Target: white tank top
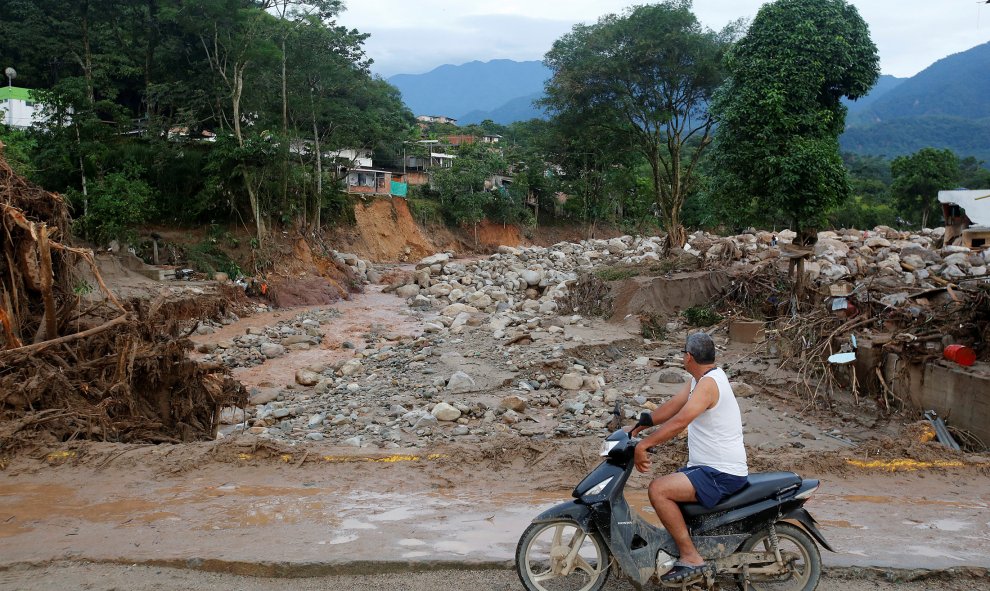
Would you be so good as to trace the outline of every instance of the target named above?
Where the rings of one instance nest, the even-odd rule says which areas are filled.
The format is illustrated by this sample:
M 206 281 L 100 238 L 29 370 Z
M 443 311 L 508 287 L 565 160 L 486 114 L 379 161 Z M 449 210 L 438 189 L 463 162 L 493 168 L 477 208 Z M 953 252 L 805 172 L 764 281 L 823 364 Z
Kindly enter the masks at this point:
M 711 467 L 721 472 L 739 476 L 748 476 L 747 459 L 743 441 L 741 414 L 726 374 L 721 368 L 715 368 L 701 378 L 714 380 L 718 388 L 719 398 L 716 405 L 702 413 L 689 424 L 688 431 L 689 460 L 688 466 L 702 465 Z M 691 390 L 692 396 L 698 382 L 692 377 Z

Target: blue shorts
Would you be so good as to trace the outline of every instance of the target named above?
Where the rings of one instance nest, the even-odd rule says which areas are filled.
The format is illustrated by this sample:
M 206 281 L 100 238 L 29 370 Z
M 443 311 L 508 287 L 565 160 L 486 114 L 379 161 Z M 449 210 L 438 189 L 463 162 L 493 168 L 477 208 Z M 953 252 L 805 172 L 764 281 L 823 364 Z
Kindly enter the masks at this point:
M 740 490 L 748 484 L 748 476 L 738 476 L 721 472 L 711 467 L 699 465 L 681 468 L 678 472 L 684 473 L 689 479 L 694 487 L 698 502 L 703 506 L 710 509 L 729 496 Z

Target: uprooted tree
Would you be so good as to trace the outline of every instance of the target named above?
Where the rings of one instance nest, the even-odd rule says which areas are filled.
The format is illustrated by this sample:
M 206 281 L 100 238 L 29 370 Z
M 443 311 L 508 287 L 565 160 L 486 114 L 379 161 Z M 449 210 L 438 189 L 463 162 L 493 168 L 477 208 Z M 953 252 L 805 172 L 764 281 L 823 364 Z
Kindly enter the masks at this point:
M 43 434 L 62 441 L 78 438 L 118 441 L 176 442 L 215 437 L 222 405 L 244 404 L 244 389 L 220 367 L 197 363 L 186 356 L 192 344 L 178 336 L 183 304 L 164 300 L 122 302 L 105 286 L 91 251 L 70 246 L 68 207 L 62 197 L 31 185 L 8 167 L 0 143 L 0 235 L 3 239 L 0 260 L 0 449 L 11 446 L 26 434 Z M 99 297 L 85 297 L 79 287 L 90 280 L 97 284 Z

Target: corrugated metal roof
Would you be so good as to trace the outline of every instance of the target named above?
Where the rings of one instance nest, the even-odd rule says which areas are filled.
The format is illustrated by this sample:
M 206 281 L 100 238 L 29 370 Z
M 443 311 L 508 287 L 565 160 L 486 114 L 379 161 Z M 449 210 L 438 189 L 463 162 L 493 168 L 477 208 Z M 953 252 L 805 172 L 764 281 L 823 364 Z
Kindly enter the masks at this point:
M 0 100 L 5 100 L 11 98 L 24 101 L 26 102 L 34 100 L 31 96 L 32 90 L 24 88 L 16 87 L 4 86 L 0 88 Z
M 939 203 L 952 204 L 957 205 L 964 209 L 968 218 L 976 225 L 983 226 L 990 226 L 990 189 L 985 190 L 965 190 L 939 191 L 938 196 Z

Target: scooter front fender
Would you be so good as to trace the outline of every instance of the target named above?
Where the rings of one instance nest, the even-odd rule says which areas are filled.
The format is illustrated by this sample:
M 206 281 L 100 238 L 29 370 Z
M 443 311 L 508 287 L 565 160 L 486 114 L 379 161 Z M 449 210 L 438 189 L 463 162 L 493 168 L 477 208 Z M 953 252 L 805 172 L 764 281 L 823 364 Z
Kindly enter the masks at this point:
M 836 552 L 825 539 L 823 535 L 816 526 L 816 520 L 803 508 L 797 508 L 782 516 L 782 520 L 787 521 L 796 521 L 823 547 L 832 552 Z
M 533 523 L 540 523 L 553 521 L 561 519 L 570 519 L 577 523 L 586 534 L 591 532 L 592 511 L 588 505 L 580 504 L 574 501 L 568 501 L 559 504 L 545 511 L 533 519 Z

